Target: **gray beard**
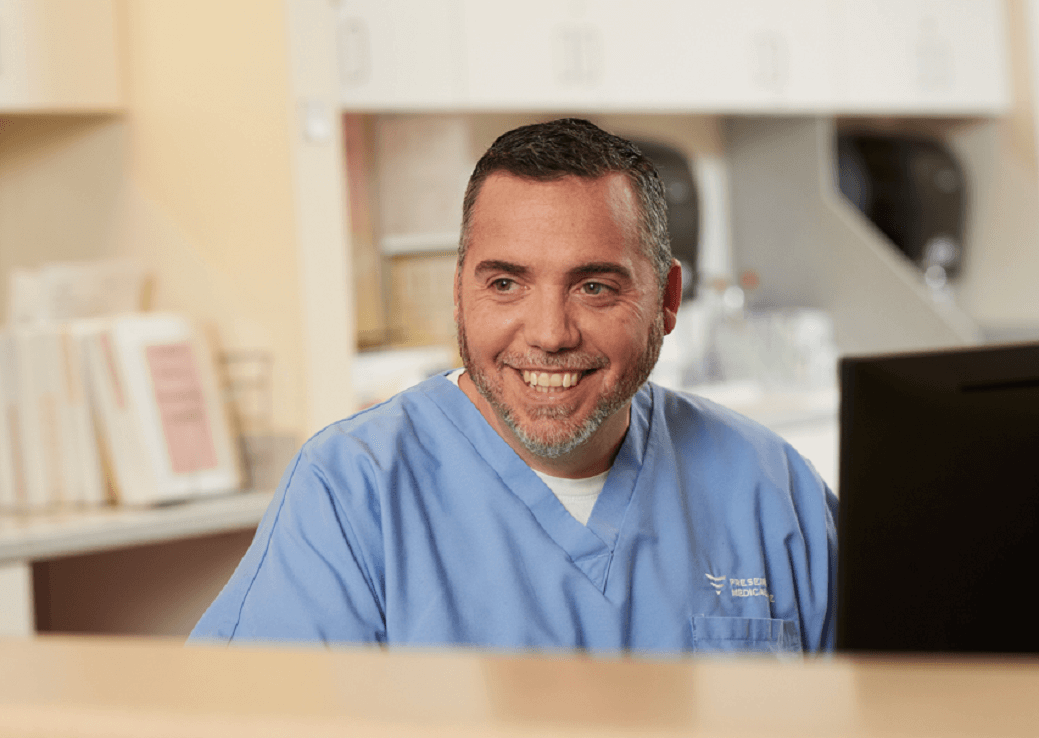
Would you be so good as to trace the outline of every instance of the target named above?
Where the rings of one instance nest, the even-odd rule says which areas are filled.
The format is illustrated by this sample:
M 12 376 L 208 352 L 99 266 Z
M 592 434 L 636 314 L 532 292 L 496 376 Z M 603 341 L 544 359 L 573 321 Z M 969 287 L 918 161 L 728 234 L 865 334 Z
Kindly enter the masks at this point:
M 497 415 L 516 436 L 529 453 L 542 458 L 555 459 L 571 453 L 589 440 L 606 419 L 627 406 L 634 395 L 647 380 L 657 361 L 664 337 L 663 316 L 658 315 L 652 326 L 646 349 L 635 365 L 620 380 L 616 387 L 600 396 L 592 413 L 583 423 L 563 423 L 542 437 L 535 437 L 520 426 L 511 407 L 503 402 L 500 382 L 494 383 L 484 374 L 476 369 L 471 359 L 464 323 L 464 315 L 460 305 L 456 327 L 460 354 L 466 371 L 479 392 L 489 403 Z M 569 407 L 540 408 L 531 414 L 532 420 L 566 421 L 571 413 Z M 538 362 L 543 366 L 559 366 L 564 369 L 566 360 L 543 354 L 548 359 Z M 601 358 L 599 368 L 607 368 L 608 362 Z M 497 360 L 499 368 L 505 365 L 499 355 Z

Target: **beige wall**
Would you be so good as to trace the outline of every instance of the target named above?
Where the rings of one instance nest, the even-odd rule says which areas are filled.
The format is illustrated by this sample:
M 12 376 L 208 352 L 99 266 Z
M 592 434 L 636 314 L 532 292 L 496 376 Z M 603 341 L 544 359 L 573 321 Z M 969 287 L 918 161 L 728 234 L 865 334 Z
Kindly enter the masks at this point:
M 140 259 L 156 277 L 152 307 L 187 311 L 204 322 L 220 349 L 268 350 L 273 358 L 273 420 L 276 427 L 300 433 L 304 430 L 306 395 L 300 327 L 300 292 L 296 248 L 290 143 L 288 52 L 283 7 L 281 0 L 177 0 L 123 0 L 121 7 L 125 45 L 127 160 L 117 251 Z
M 8 299 L 7 275 L 13 267 L 32 267 L 51 260 L 85 259 L 112 254 L 117 231 L 126 162 L 125 127 L 119 119 L 107 116 L 64 117 L 10 116 L 0 118 L 0 312 L 6 314 Z

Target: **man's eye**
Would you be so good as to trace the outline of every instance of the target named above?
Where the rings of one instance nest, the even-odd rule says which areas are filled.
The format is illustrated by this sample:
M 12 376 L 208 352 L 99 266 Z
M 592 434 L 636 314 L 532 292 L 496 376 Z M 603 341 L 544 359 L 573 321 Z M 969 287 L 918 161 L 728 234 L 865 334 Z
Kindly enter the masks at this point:
M 514 288 L 516 283 L 513 280 L 505 278 L 501 278 L 493 281 L 492 286 L 493 289 L 499 292 L 506 292 L 510 291 Z
M 582 289 L 585 294 L 593 296 L 597 296 L 603 294 L 608 289 L 604 284 L 593 282 L 587 282 L 582 285 Z

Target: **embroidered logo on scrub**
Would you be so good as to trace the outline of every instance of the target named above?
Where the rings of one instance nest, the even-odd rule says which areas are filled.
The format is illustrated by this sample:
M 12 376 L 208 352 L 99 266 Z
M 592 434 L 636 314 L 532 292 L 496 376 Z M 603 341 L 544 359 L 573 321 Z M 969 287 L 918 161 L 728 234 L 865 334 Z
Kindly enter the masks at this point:
M 704 574 L 719 597 L 728 582 L 731 596 L 736 597 L 766 597 L 770 602 L 774 602 L 774 596 L 768 592 L 766 578 L 731 578 L 725 575 L 716 576 L 709 573 Z

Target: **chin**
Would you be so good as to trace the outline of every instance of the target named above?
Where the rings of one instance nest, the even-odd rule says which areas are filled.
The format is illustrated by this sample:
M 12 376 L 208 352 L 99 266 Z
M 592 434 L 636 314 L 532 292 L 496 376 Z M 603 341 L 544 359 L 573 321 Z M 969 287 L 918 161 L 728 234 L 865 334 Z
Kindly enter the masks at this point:
M 600 427 L 605 417 L 600 417 L 598 413 L 590 417 L 580 424 L 566 423 L 566 427 L 540 431 L 524 428 L 513 421 L 507 407 L 505 416 L 495 407 L 501 419 L 513 432 L 521 443 L 531 454 L 544 458 L 553 459 L 565 456 L 576 450 L 586 443 Z

